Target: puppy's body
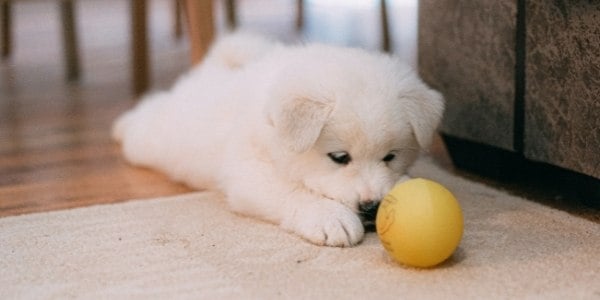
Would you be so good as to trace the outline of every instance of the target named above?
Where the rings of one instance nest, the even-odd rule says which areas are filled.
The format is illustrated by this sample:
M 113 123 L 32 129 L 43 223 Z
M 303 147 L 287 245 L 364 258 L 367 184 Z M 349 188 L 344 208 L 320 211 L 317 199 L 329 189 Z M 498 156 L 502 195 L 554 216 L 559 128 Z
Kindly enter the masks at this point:
M 222 190 L 232 210 L 272 222 L 317 244 L 336 246 L 354 245 L 362 239 L 364 229 L 358 215 L 360 208 L 376 204 L 392 186 L 401 179 L 421 148 L 427 145 L 444 109 L 441 96 L 424 85 L 412 71 L 391 57 L 355 50 L 318 45 L 308 46 L 285 46 L 256 37 L 237 34 L 224 39 L 215 45 L 203 63 L 186 75 L 169 91 L 148 96 L 137 107 L 123 115 L 115 124 L 114 137 L 121 141 L 126 158 L 135 164 L 156 168 L 195 188 L 212 188 Z

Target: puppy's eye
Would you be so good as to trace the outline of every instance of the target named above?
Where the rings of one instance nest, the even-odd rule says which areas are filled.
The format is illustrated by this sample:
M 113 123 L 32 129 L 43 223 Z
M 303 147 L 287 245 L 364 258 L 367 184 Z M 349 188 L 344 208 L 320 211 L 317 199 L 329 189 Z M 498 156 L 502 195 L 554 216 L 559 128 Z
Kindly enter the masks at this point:
M 350 163 L 351 161 L 351 157 L 347 152 L 343 151 L 338 151 L 340 152 L 332 152 L 327 154 L 330 159 L 334 162 L 338 164 L 346 165 Z
M 385 162 L 389 162 L 395 159 L 396 155 L 397 154 L 391 153 L 387 154 L 382 160 Z

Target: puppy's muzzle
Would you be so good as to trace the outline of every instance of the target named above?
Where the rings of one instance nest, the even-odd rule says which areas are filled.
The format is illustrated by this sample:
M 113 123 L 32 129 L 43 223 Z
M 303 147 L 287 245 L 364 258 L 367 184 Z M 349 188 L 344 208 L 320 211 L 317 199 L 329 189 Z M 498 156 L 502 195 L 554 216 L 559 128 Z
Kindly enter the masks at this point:
M 380 202 L 381 201 L 377 201 L 369 200 L 371 201 L 366 201 L 359 204 L 359 215 L 362 221 L 364 226 L 367 231 L 375 231 L 375 221 Z

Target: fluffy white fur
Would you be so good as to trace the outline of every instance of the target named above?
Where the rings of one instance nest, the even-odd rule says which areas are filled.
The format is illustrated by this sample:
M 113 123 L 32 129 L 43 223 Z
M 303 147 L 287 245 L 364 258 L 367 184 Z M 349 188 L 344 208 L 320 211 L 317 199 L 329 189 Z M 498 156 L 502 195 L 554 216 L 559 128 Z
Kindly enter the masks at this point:
M 174 179 L 199 189 L 209 188 L 221 190 L 234 211 L 271 222 L 316 244 L 334 246 L 351 246 L 361 241 L 365 231 L 359 215 L 359 206 L 377 202 L 399 181 L 405 179 L 407 169 L 417 157 L 419 149 L 427 147 L 440 120 L 444 108 L 442 96 L 425 85 L 413 71 L 393 57 L 361 50 L 320 45 L 286 46 L 257 36 L 234 34 L 217 42 L 203 62 L 181 78 L 170 91 L 149 95 L 136 107 L 119 118 L 115 124 L 112 135 L 122 143 L 124 155 L 133 164 L 155 168 L 164 172 Z M 347 153 L 348 163 L 336 163 L 330 155 L 339 158 Z

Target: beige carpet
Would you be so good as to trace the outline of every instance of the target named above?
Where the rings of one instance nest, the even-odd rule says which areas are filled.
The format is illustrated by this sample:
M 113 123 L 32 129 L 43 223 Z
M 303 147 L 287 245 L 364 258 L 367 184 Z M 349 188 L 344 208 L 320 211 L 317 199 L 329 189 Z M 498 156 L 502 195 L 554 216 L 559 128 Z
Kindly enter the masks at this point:
M 0 299 L 39 298 L 147 298 L 261 299 L 286 298 L 317 299 L 364 299 L 479 298 L 600 299 L 600 225 L 507 194 L 455 176 L 435 166 L 427 159 L 421 159 L 411 174 L 436 180 L 453 191 L 463 206 L 465 219 L 465 233 L 461 245 L 450 261 L 435 269 L 422 270 L 403 267 L 392 262 L 373 233 L 368 234 L 364 242 L 355 248 L 338 249 L 313 246 L 268 224 L 231 214 L 217 195 L 209 193 L 188 194 L 177 197 L 140 201 L 0 219 Z

